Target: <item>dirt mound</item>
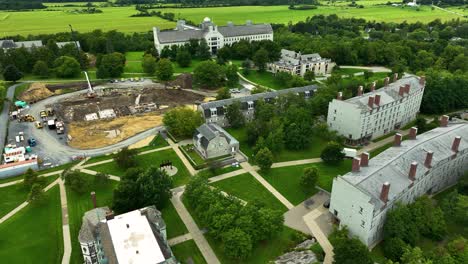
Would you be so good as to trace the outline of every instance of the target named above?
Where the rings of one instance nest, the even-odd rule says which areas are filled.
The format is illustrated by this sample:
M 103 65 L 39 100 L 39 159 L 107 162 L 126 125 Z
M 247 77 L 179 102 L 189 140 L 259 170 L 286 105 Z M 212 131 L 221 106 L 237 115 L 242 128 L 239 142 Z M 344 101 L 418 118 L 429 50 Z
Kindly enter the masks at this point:
M 18 98 L 26 102 L 34 102 L 42 100 L 51 96 L 55 94 L 49 90 L 44 83 L 32 83 L 29 88 L 22 93 Z
M 119 117 L 109 121 L 102 120 L 90 122 L 74 122 L 69 125 L 68 133 L 71 138 L 69 145 L 75 148 L 84 149 L 89 149 L 98 148 L 111 145 L 117 143 L 142 132 L 162 124 L 162 116 L 154 113 L 144 114 L 145 115 Z
M 193 80 L 192 79 L 192 75 L 188 73 L 184 73 L 177 76 L 175 80 L 170 82 L 169 83 L 170 86 L 177 86 L 183 89 L 192 89 L 192 84 Z

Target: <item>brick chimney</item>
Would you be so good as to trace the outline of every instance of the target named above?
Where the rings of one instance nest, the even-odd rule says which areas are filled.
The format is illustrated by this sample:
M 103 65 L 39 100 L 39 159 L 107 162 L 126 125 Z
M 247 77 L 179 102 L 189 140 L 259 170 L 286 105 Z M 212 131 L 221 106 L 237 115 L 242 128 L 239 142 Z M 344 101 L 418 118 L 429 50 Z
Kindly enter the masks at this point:
M 393 77 L 393 81 L 391 82 L 396 82 L 398 79 L 398 73 L 394 73 Z
M 403 96 L 405 92 L 405 87 L 404 86 L 400 86 L 399 89 L 399 96 Z
M 421 85 L 425 85 L 426 79 L 426 77 L 424 76 L 420 76 L 419 83 Z
M 396 133 L 394 138 L 394 142 L 393 146 L 397 147 L 401 146 L 402 136 L 402 134 L 398 133 Z
M 109 211 L 107 211 L 106 214 L 106 220 L 110 220 L 114 219 L 114 215 L 115 216 L 113 211 L 111 210 Z
M 370 89 L 371 92 L 374 92 L 376 87 L 376 82 L 374 82 L 376 81 L 372 82 Z
M 390 78 L 389 77 L 385 77 L 384 82 L 384 86 L 388 86 L 389 84 Z
M 97 208 L 96 194 L 94 191 L 90 193 L 91 195 L 91 199 L 93 204 L 93 208 Z
M 460 143 L 461 141 L 461 136 L 456 136 L 453 142 L 452 147 L 451 149 L 453 150 L 451 151 L 458 152 Z
M 373 108 L 374 102 L 374 97 L 373 96 L 369 96 L 368 101 L 368 106 L 372 108 Z
M 360 166 L 365 167 L 367 167 L 368 166 L 370 154 L 367 152 L 363 152 L 362 154 L 361 152 L 360 159 Z
M 415 181 L 416 177 L 416 174 L 418 163 L 414 161 L 414 162 L 411 163 L 409 173 L 408 175 L 410 180 Z
M 446 127 L 448 126 L 449 116 L 445 115 L 443 115 L 442 117 L 441 115 L 440 122 L 440 127 Z
M 358 89 L 358 96 L 362 96 L 363 92 L 363 86 L 359 86 Z
M 380 197 L 381 201 L 382 201 L 386 204 L 388 201 L 389 190 L 390 188 L 390 184 L 389 182 L 385 182 L 382 186 Z
M 412 140 L 416 139 L 417 133 L 417 129 L 418 131 L 417 127 L 411 127 L 409 133 L 409 139 L 413 139 Z
M 408 83 L 409 84 L 405 84 L 405 91 L 408 95 L 410 91 L 410 84 Z
M 425 167 L 430 168 L 431 168 L 432 164 L 433 155 L 433 151 L 427 151 L 425 161 L 424 163 Z
M 354 157 L 352 163 L 352 172 L 359 172 L 360 170 L 360 159 L 356 157 Z
M 338 92 L 337 96 L 337 100 L 342 100 L 342 92 Z
M 374 102 L 378 107 L 380 104 L 381 95 L 377 94 L 376 93 Z

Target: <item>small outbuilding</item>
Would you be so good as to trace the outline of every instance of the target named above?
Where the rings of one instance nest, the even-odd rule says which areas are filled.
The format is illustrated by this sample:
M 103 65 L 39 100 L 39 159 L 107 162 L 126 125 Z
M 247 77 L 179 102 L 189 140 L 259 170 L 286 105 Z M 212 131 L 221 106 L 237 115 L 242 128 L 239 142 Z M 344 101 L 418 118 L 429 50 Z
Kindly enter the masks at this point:
M 213 123 L 204 124 L 197 128 L 195 133 L 193 137 L 193 143 L 196 150 L 204 159 L 208 159 L 229 155 L 233 156 L 238 152 L 239 148 L 239 142 L 227 132 L 219 126 Z

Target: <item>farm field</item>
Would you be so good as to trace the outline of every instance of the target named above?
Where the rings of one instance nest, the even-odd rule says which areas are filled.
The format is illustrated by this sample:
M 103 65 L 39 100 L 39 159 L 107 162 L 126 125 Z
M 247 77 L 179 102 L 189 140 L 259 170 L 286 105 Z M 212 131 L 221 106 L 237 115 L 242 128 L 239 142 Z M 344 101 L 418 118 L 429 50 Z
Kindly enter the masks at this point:
M 379 21 L 394 22 L 401 22 L 405 21 L 412 22 L 428 22 L 440 17 L 443 21 L 462 17 L 458 15 L 437 9 L 433 10 L 428 6 L 419 7 L 419 11 L 414 8 L 404 7 L 395 7 L 375 4 L 383 4 L 381 0 L 371 1 L 355 1 L 359 5 L 365 5 L 364 9 L 345 6 L 349 2 L 337 3 L 333 6 L 325 5 L 313 10 L 289 10 L 287 6 L 251 6 L 204 8 L 185 8 L 181 9 L 173 8 L 162 9 L 162 12 L 172 12 L 178 17 L 198 23 L 206 16 L 210 17 L 219 25 L 224 25 L 229 21 L 236 23 L 243 23 L 247 20 L 251 20 L 255 23 L 282 23 L 286 24 L 290 21 L 295 22 L 304 20 L 308 17 L 321 14 L 325 15 L 336 14 L 341 17 L 353 17 Z M 5 36 L 36 34 L 46 34 L 69 31 L 68 24 L 72 24 L 73 28 L 80 32 L 89 32 L 99 28 L 104 31 L 115 30 L 128 33 L 151 31 L 153 26 L 157 26 L 163 29 L 173 28 L 175 23 L 156 17 L 129 17 L 137 12 L 134 6 L 124 7 L 99 7 L 104 13 L 94 14 L 76 14 L 69 11 L 78 7 L 51 7 L 54 11 L 39 10 L 30 12 L 0 12 L 0 26 Z M 462 10 L 456 10 L 460 13 L 466 12 Z

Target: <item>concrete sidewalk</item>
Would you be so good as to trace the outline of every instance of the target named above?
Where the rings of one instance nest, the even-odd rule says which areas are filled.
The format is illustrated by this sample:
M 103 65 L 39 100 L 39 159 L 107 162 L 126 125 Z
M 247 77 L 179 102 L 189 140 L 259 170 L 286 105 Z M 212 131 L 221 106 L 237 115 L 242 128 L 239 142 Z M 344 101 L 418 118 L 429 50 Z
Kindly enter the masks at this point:
M 180 150 L 177 144 L 176 144 L 169 138 L 167 138 L 167 140 L 170 146 L 175 151 L 178 156 L 182 161 L 185 166 L 188 170 L 189 172 L 192 176 L 196 174 L 197 173 L 197 169 L 196 171 L 191 164 L 183 154 Z
M 8 182 L 1 184 L 0 183 L 0 188 L 5 187 L 12 186 L 10 185 L 15 185 L 15 184 L 23 182 L 23 179 L 22 179 L 20 180 L 19 180 Z M 59 171 L 52 172 L 40 175 L 37 176 L 40 177 L 46 177 L 53 176 L 59 174 L 60 174 L 64 171 L 63 170 L 59 170 Z
M 312 159 L 307 159 L 290 161 L 274 163 L 272 164 L 271 168 L 277 168 L 291 166 L 309 164 L 322 162 L 321 158 L 314 158 Z
M 173 238 L 168 240 L 168 244 L 171 246 L 173 246 L 182 243 L 186 241 L 191 240 L 193 239 L 191 234 L 189 233 L 187 234 L 186 234 L 176 237 Z
M 304 221 L 317 241 L 323 249 L 325 253 L 325 258 L 323 264 L 332 264 L 334 255 L 333 251 L 333 247 L 324 233 L 319 226 L 316 221 L 322 214 L 328 213 L 327 208 L 319 207 L 314 210 L 303 217 Z

